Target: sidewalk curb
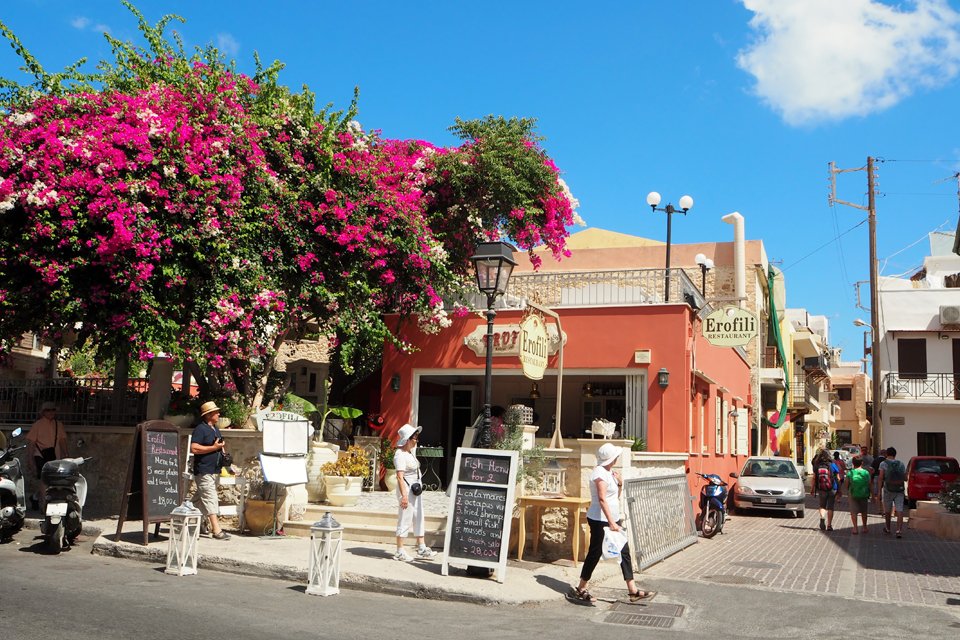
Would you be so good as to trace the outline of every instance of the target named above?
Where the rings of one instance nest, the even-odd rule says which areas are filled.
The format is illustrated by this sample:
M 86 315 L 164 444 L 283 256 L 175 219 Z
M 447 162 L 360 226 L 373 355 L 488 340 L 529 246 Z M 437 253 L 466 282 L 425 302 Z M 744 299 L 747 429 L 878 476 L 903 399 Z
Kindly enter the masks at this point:
M 483 595 L 454 591 L 412 581 L 405 581 L 348 572 L 340 574 L 340 587 L 346 589 L 422 599 L 449 601 L 485 605 L 503 605 L 539 604 L 545 600 L 508 601 Z M 246 562 L 214 555 L 199 555 L 198 560 L 198 569 L 208 570 L 247 576 L 285 580 L 305 584 L 308 580 L 307 570 L 298 567 Z M 113 542 L 101 536 L 93 544 L 92 553 L 101 556 L 133 560 L 162 565 L 166 564 L 166 552 L 160 549 Z

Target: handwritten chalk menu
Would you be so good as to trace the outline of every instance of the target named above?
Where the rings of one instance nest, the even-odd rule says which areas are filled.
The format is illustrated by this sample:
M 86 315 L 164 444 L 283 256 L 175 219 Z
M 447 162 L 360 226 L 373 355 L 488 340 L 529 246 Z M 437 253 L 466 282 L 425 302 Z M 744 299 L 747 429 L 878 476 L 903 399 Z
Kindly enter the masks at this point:
M 496 580 L 504 582 L 511 522 L 513 510 L 518 455 L 516 451 L 458 448 L 455 461 L 455 471 L 450 489 L 450 503 L 446 528 L 442 574 L 447 576 L 449 563 L 491 568 L 496 570 Z
M 118 540 L 125 520 L 143 520 L 143 545 L 148 544 L 149 523 L 155 523 L 155 537 L 159 532 L 159 523 L 170 520 L 171 511 L 181 503 L 182 490 L 181 479 L 180 434 L 176 425 L 160 420 L 146 421 L 137 426 L 128 468 L 125 491 L 123 495 L 117 531 Z

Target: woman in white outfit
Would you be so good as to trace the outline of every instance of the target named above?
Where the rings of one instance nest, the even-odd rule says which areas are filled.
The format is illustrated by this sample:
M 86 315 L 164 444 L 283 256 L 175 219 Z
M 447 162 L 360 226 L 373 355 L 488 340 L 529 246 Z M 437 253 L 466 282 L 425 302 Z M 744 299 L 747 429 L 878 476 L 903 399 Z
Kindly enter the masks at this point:
M 415 495 L 411 490 L 412 486 L 421 482 L 420 464 L 414 452 L 422 428 L 406 424 L 398 432 L 397 448 L 394 459 L 398 482 L 397 487 L 399 505 L 396 544 L 397 549 L 394 560 L 408 562 L 415 559 L 404 550 L 404 539 L 412 528 L 413 532 L 417 539 L 418 548 L 416 554 L 418 558 L 431 559 L 437 554 L 424 543 L 424 513 L 422 495 Z

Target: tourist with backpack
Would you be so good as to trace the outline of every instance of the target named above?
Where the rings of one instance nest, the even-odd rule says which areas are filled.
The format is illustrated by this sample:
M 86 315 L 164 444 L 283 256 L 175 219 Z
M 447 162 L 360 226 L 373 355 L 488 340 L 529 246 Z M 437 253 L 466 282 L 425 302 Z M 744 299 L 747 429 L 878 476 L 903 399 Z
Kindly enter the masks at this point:
M 897 514 L 897 521 L 896 538 L 902 538 L 906 470 L 902 462 L 896 459 L 897 453 L 895 447 L 887 447 L 886 452 L 886 459 L 880 464 L 878 484 L 882 489 L 882 504 L 885 522 L 884 533 L 889 535 L 893 508 Z
M 850 500 L 850 513 L 853 527 L 852 534 L 857 536 L 858 530 L 857 514 L 861 515 L 862 521 L 862 530 L 865 535 L 867 530 L 868 504 L 872 493 L 871 486 L 871 473 L 863 467 L 863 460 L 858 456 L 853 461 L 853 468 L 847 472 L 846 477 L 847 490 Z
M 820 519 L 819 526 L 821 530 L 833 531 L 832 523 L 836 497 L 840 481 L 839 469 L 830 456 L 829 451 L 823 449 L 817 454 L 814 464 L 814 480 L 819 501 Z

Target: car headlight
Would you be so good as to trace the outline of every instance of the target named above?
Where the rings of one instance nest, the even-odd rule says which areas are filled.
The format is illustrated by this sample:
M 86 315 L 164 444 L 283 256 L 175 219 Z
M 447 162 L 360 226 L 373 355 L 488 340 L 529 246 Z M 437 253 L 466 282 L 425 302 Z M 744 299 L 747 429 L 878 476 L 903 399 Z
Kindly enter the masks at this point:
M 796 488 L 792 488 L 785 491 L 785 495 L 788 496 L 797 496 L 801 494 L 800 490 Z
M 737 494 L 748 495 L 755 495 L 756 493 L 752 488 L 739 484 L 738 483 L 736 490 Z

